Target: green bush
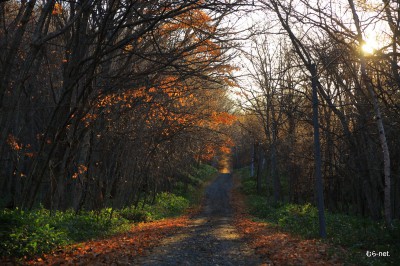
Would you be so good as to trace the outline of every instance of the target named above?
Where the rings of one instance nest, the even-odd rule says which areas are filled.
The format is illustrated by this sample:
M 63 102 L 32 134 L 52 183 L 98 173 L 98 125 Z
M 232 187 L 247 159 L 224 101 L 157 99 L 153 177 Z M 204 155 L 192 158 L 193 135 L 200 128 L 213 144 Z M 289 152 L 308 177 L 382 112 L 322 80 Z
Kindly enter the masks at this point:
M 88 211 L 82 212 L 76 216 L 72 210 L 65 212 L 57 212 L 56 216 L 58 216 L 61 218 L 55 220 L 54 226 L 60 230 L 65 231 L 71 240 L 75 242 L 95 238 L 99 236 L 103 236 L 110 235 L 117 232 L 126 230 L 129 226 L 128 221 L 119 215 L 117 211 L 114 215 L 110 220 L 110 209 L 104 209 L 100 212 Z
M 153 204 L 144 204 L 141 202 L 137 205 L 143 208 L 132 206 L 125 208 L 120 211 L 120 215 L 126 219 L 131 221 L 138 222 L 145 222 L 153 220 L 156 220 L 168 217 L 176 216 L 182 214 L 184 210 L 188 208 L 190 204 L 189 200 L 181 196 L 176 195 L 172 193 L 162 192 L 156 196 L 155 203 Z
M 147 222 L 153 220 L 152 218 L 152 214 L 149 211 L 133 207 L 133 206 L 122 209 L 120 212 L 120 215 L 126 219 L 130 221 L 137 222 Z
M 199 167 L 195 168 L 194 172 L 195 172 L 193 176 L 196 178 L 203 180 L 203 181 L 207 179 L 211 176 L 218 172 L 219 171 L 215 168 L 209 165 L 205 164 L 201 164 Z
M 365 265 L 394 265 L 400 261 L 400 225 L 399 221 L 395 221 L 392 229 L 387 228 L 383 221 L 377 222 L 370 219 L 356 216 L 337 213 L 332 213 L 326 210 L 325 214 L 327 227 L 328 241 L 332 244 L 344 247 L 351 251 L 348 260 L 350 264 Z M 290 232 L 305 238 L 318 238 L 319 234 L 318 211 L 316 207 L 309 203 L 301 205 L 285 203 L 275 204 L 264 196 L 256 195 L 255 186 L 255 180 L 248 178 L 243 178 L 241 189 L 246 196 L 246 203 L 249 208 L 250 213 L 257 218 L 275 225 L 285 231 Z M 367 250 L 384 251 L 389 251 L 390 257 L 383 257 L 373 259 L 366 257 L 365 253 Z
M 172 193 L 163 192 L 157 195 L 154 204 L 146 204 L 142 201 L 138 204 L 144 208 L 127 207 L 121 210 L 113 210 L 110 208 L 106 208 L 99 211 L 82 211 L 78 215 L 72 210 L 68 210 L 63 212 L 58 211 L 50 215 L 49 211 L 43 208 L 31 211 L 11 210 L 2 210 L 0 213 L 0 256 L 18 257 L 31 256 L 51 251 L 56 247 L 65 245 L 71 243 L 114 234 L 118 232 L 126 231 L 130 226 L 131 222 L 138 222 L 155 220 L 182 214 L 184 210 L 188 208 L 191 203 L 197 203 L 200 193 L 199 186 L 209 179 L 213 174 L 217 172 L 215 168 L 207 165 L 201 165 L 197 168 L 193 168 L 192 173 L 187 173 L 190 184 L 186 185 L 183 183 L 179 184 L 182 194 L 177 195 Z
M 278 225 L 297 234 L 299 234 L 307 238 L 311 238 L 318 237 L 319 228 L 318 227 L 318 212 L 315 207 L 308 203 L 304 205 L 288 204 L 280 206 L 277 210 L 279 216 Z
M 0 256 L 21 257 L 34 255 L 48 252 L 57 247 L 72 243 L 109 235 L 119 232 L 128 230 L 130 222 L 137 222 L 154 220 L 181 214 L 185 209 L 189 207 L 189 201 L 182 197 L 166 192 L 158 194 L 154 205 L 145 204 L 143 209 L 130 207 L 117 211 L 112 212 L 111 208 L 106 208 L 99 211 L 83 211 L 77 215 L 72 209 L 64 212 L 58 211 L 51 215 L 49 211 L 45 209 L 41 209 L 32 211 L 8 210 L 2 210 L 0 214 Z
M 257 182 L 253 178 L 250 178 L 242 180 L 241 190 L 244 194 L 249 195 L 253 195 L 257 193 L 256 188 L 257 190 Z
M 250 175 L 250 167 L 246 167 L 241 169 L 236 170 L 236 172 L 241 178 L 241 192 L 245 194 L 246 195 L 254 195 L 258 194 L 257 189 L 257 183 L 256 176 L 252 177 Z M 261 180 L 261 188 L 260 186 L 261 192 L 264 196 L 267 191 L 267 194 L 272 195 L 273 191 L 271 186 L 266 184 L 265 180 Z M 266 173 L 260 173 L 261 177 L 262 176 Z
M 180 181 L 176 182 L 172 192 L 176 195 L 181 196 L 189 200 L 190 204 L 195 205 L 199 203 L 202 195 L 202 188 L 206 182 L 210 180 L 218 171 L 217 169 L 209 165 L 205 164 L 201 164 L 197 167 L 193 167 L 190 172 L 181 173 L 184 178 Z
M 236 170 L 234 171 L 243 179 L 251 179 L 251 173 L 249 165 L 248 167 L 244 167 Z
M 177 196 L 177 195 L 170 193 L 165 192 L 158 194 L 156 198 L 156 203 L 154 206 L 154 216 L 157 217 L 164 218 L 162 217 L 175 216 L 181 214 L 183 211 L 189 207 L 189 200 L 181 196 Z
M 0 256 L 14 256 L 19 257 L 32 254 L 36 254 L 51 251 L 55 246 L 64 245 L 69 242 L 69 238 L 65 232 L 57 230 L 52 225 L 47 211 L 41 210 L 29 212 L 25 212 L 17 210 L 2 210 L 0 216 L 0 222 L 1 226 L 0 231 Z
M 129 227 L 128 221 L 117 215 L 110 219 L 110 209 L 105 209 L 100 212 L 83 212 L 76 216 L 72 209 L 64 212 L 58 211 L 51 216 L 49 211 L 44 209 L 30 211 L 10 210 L 2 210 L 0 214 L 0 256 L 23 257 L 48 252 L 56 247 L 65 245 L 71 243 L 108 235 L 125 230 Z

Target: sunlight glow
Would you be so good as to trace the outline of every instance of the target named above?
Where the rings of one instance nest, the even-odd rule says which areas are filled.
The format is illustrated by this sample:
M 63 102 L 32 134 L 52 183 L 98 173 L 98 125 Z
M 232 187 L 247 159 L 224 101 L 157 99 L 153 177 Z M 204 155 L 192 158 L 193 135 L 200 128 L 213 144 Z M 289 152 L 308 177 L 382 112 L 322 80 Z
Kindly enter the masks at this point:
M 361 47 L 362 51 L 366 54 L 372 54 L 376 51 L 378 47 L 378 43 L 376 37 L 372 36 L 365 38 L 365 42 Z
M 375 50 L 375 48 L 371 45 L 368 43 L 364 43 L 366 44 L 363 44 L 361 48 L 362 48 L 362 51 L 367 54 L 373 54 Z
M 231 173 L 231 163 L 230 158 L 228 154 L 223 154 L 222 157 L 219 162 L 219 172 L 225 174 Z

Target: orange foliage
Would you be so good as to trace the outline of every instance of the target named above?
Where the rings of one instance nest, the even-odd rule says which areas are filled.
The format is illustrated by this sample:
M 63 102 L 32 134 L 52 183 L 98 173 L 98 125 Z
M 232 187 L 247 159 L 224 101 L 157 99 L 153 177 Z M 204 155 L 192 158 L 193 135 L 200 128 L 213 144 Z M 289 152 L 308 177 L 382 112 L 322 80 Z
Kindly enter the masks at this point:
M 225 154 L 230 154 L 231 152 L 231 148 L 226 146 L 221 146 L 220 149 L 221 152 Z
M 221 125 L 231 125 L 235 120 L 235 116 L 222 112 L 220 113 L 208 111 L 204 112 L 194 112 L 199 105 L 196 91 L 189 83 L 194 82 L 196 90 L 198 85 L 195 79 L 189 79 L 182 81 L 179 76 L 170 75 L 170 76 L 157 77 L 156 80 L 151 80 L 152 87 L 147 87 L 135 88 L 121 92 L 101 96 L 98 100 L 96 107 L 104 114 L 111 114 L 114 107 L 117 111 L 133 110 L 145 119 L 145 128 L 150 129 L 153 127 L 162 127 L 161 131 L 161 135 L 168 136 L 172 134 L 177 130 L 191 126 L 203 127 L 209 129 L 216 129 Z M 192 62 L 197 65 L 203 64 L 207 69 L 212 59 L 221 56 L 221 47 L 208 38 L 216 29 L 212 22 L 214 20 L 205 12 L 196 8 L 192 9 L 190 8 L 185 12 L 164 22 L 158 30 L 159 37 L 170 39 L 177 38 L 177 44 L 182 51 L 189 50 L 182 54 L 185 58 L 185 62 Z M 222 66 L 209 67 L 210 71 L 224 74 L 232 71 L 234 69 L 229 65 L 220 65 Z M 123 47 L 123 52 L 130 52 L 134 48 L 132 44 L 128 44 Z M 212 152 L 206 152 L 205 156 L 209 157 Z M 184 49 L 187 45 L 191 49 Z M 223 82 L 230 83 L 227 79 Z M 144 112 L 147 116 L 143 117 Z M 220 147 L 213 147 L 217 149 Z
M 235 116 L 225 112 L 212 111 L 212 106 L 202 110 L 202 105 L 208 102 L 207 92 L 211 96 L 216 91 L 208 87 L 207 82 L 202 86 L 203 90 L 199 93 L 198 87 L 200 82 L 195 78 L 188 78 L 184 80 L 179 76 L 170 75 L 168 76 L 159 76 L 150 81 L 151 87 L 134 88 L 126 91 L 100 96 L 96 107 L 105 115 L 112 114 L 113 110 L 122 111 L 129 111 L 143 119 L 145 129 L 153 130 L 165 138 L 181 130 L 190 127 L 196 127 L 208 130 L 219 130 L 223 126 L 231 126 L 236 120 Z M 215 66 L 209 62 L 219 62 L 218 57 L 222 56 L 221 47 L 209 38 L 216 29 L 212 22 L 213 20 L 207 13 L 201 10 L 193 9 L 164 22 L 158 30 L 158 35 L 167 41 L 176 39 L 176 48 L 186 52 L 181 53 L 189 67 L 192 62 L 194 68 L 204 66 L 204 73 L 219 73 L 223 82 L 227 85 L 236 85 L 223 75 L 234 70 L 232 66 L 225 64 Z M 231 142 L 222 144 L 209 144 L 203 147 L 202 155 L 197 155 L 203 160 L 209 160 L 217 154 L 215 152 L 230 153 Z M 132 51 L 133 46 L 129 44 L 123 48 L 123 52 Z M 217 100 L 211 98 L 212 104 Z
M 56 2 L 52 11 L 52 15 L 58 15 L 62 14 L 62 8 L 61 4 L 57 3 Z
M 171 134 L 178 126 L 189 125 L 196 119 L 196 115 L 186 112 L 182 112 L 182 108 L 185 107 L 189 108 L 198 102 L 191 91 L 185 85 L 178 81 L 178 78 L 173 76 L 167 76 L 158 81 L 158 85 L 150 88 L 143 87 L 135 89 L 128 90 L 121 93 L 117 93 L 105 95 L 99 98 L 96 107 L 102 109 L 104 113 L 111 113 L 111 108 L 116 107 L 120 111 L 126 109 L 131 109 L 135 106 L 139 111 L 141 107 L 145 107 L 147 113 L 145 122 L 147 128 L 157 125 L 162 121 L 165 128 L 161 134 L 166 136 Z M 85 116 L 85 120 L 94 120 L 96 117 L 92 115 Z M 140 105 L 135 105 L 135 103 L 140 103 Z
M 197 9 L 195 9 L 188 12 L 185 12 L 175 18 L 162 26 L 162 32 L 166 34 L 170 33 L 177 30 L 195 28 L 199 28 L 213 32 L 215 31 L 215 28 L 209 25 L 212 20 L 205 12 Z
M 6 143 L 10 146 L 12 150 L 17 151 L 18 151 L 18 153 L 22 154 L 29 158 L 33 158 L 36 154 L 37 153 L 32 151 L 32 146 L 29 144 L 23 145 L 16 137 L 11 134 L 9 134 L 6 140 Z
M 214 143 L 208 143 L 202 148 L 201 153 L 196 159 L 200 159 L 204 161 L 209 161 L 213 159 L 217 154 L 218 151 L 223 154 L 231 154 L 231 149 L 234 145 L 234 143 L 232 139 L 228 137 L 224 139 L 223 143 L 218 143 L 212 142 Z
M 133 50 L 133 45 L 131 44 L 129 44 L 125 46 L 123 50 L 124 50 L 125 53 L 130 52 Z
M 229 137 L 225 142 L 225 146 L 226 145 L 230 147 L 233 147 L 235 144 L 232 138 Z
M 81 119 L 82 121 L 83 123 L 84 121 L 85 127 L 88 127 L 91 123 L 97 119 L 98 115 L 93 113 L 88 113 Z
M 30 158 L 33 158 L 35 155 L 35 153 L 31 152 L 27 152 L 23 154 L 26 154 L 24 155 Z
M 22 149 L 23 147 L 24 146 L 20 143 L 18 143 L 18 139 L 14 136 L 11 134 L 9 134 L 6 141 L 7 143 L 13 150 L 18 151 Z
M 226 137 L 224 140 L 223 144 L 219 147 L 219 151 L 223 154 L 230 155 L 232 152 L 232 147 L 234 146 L 234 142 L 233 141 L 230 137 Z
M 213 42 L 207 37 L 199 37 L 200 33 L 204 33 L 212 34 L 216 31 L 216 27 L 212 25 L 212 20 L 208 14 L 200 10 L 191 10 L 176 17 L 172 20 L 166 23 L 160 28 L 160 36 L 173 36 L 189 38 L 183 42 L 186 45 L 193 45 L 196 47 L 189 52 L 184 53 L 185 57 L 190 60 L 190 58 L 197 59 L 202 59 L 200 60 L 205 61 L 221 56 L 220 46 Z M 221 70 L 223 73 L 225 70 Z
M 211 143 L 207 143 L 203 149 L 202 148 L 202 153 L 200 155 L 200 159 L 203 160 L 208 161 L 212 159 L 216 154 L 216 149 L 215 144 Z
M 146 92 L 146 88 L 144 87 L 139 87 L 141 88 L 129 89 L 131 90 L 126 90 L 122 93 L 116 92 L 118 93 L 109 94 L 100 96 L 97 103 L 96 107 L 100 108 L 101 107 L 111 107 L 117 105 L 121 107 L 131 108 L 133 103 L 139 99 L 142 101 L 146 102 L 150 102 L 152 99 L 151 95 Z
M 225 112 L 221 112 L 217 113 L 218 112 L 213 112 L 212 115 L 212 122 L 216 124 L 217 125 L 232 125 L 236 120 L 237 119 L 235 115 L 232 115 Z
M 72 175 L 72 178 L 75 179 L 80 175 L 84 174 L 87 170 L 87 167 L 85 165 L 81 164 L 79 164 L 78 167 L 78 171 Z

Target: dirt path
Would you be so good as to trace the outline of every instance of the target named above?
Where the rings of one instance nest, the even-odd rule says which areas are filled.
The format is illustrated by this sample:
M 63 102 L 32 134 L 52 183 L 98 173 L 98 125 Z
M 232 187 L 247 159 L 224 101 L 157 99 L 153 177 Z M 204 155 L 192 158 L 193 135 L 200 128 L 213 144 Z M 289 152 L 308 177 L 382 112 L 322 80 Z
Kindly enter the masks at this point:
M 261 260 L 255 255 L 253 250 L 249 248 L 240 236 L 233 225 L 233 212 L 229 198 L 233 183 L 231 174 L 221 174 L 214 182 L 210 184 L 205 193 L 205 205 L 203 211 L 198 215 L 191 219 L 189 226 L 185 228 L 180 232 L 161 241 L 160 245 L 152 250 L 151 254 L 145 257 L 140 258 L 135 264 L 146 265 L 250 265 L 262 265 Z
M 230 174 L 221 174 L 216 180 L 209 185 L 206 191 L 202 212 L 191 218 L 187 215 L 146 223 L 141 223 L 134 226 L 127 232 L 104 239 L 93 240 L 75 244 L 53 252 L 49 254 L 44 254 L 28 261 L 3 260 L 0 265 L 118 265 L 280 265 L 343 265 L 341 258 L 346 250 L 339 251 L 337 247 L 334 254 L 329 255 L 331 247 L 327 244 L 314 239 L 302 239 L 280 230 L 275 225 L 262 222 L 256 222 L 247 214 L 242 195 L 235 189 L 231 192 L 233 181 Z M 249 246 L 245 243 L 248 239 Z M 230 199 L 231 194 L 234 198 Z

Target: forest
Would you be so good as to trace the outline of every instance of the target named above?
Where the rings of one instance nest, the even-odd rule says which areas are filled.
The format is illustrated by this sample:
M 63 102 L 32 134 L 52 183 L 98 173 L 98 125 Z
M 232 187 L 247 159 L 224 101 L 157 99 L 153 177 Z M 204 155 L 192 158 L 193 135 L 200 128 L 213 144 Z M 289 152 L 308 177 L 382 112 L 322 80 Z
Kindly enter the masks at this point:
M 181 4 L 155 1 L 111 2 L 87 2 L 77 3 L 47 1 L 45 6 L 30 0 L 23 5 L 13 2 L 2 3 L 2 19 L 7 27 L 2 29 L 1 50 L 8 52 L 2 53 L 1 80 L 1 177 L 3 202 L 4 206 L 30 209 L 39 203 L 52 210 L 72 208 L 77 212 L 84 207 L 90 209 L 100 208 L 112 202 L 115 207 L 122 207 L 166 189 L 192 165 L 212 156 L 216 146 L 221 147 L 230 140 L 217 130 L 233 122 L 233 116 L 228 113 L 229 103 L 226 99 L 226 87 L 230 84 L 227 48 L 223 30 L 217 25 L 228 10 L 219 10 L 217 4 L 199 4 L 194 1 Z
M 243 124 L 253 145 L 252 151 L 259 167 L 269 168 L 268 178 L 272 179 L 274 200 L 279 201 L 285 198 L 292 202 L 306 202 L 323 192 L 326 207 L 331 210 L 368 216 L 374 219 L 384 219 L 388 225 L 395 218 L 399 218 L 399 194 L 397 129 L 398 109 L 397 101 L 399 84 L 396 21 L 397 4 L 386 2 L 346 1 L 342 4 L 329 2 L 325 5 L 304 1 L 297 3 L 282 3 L 268 1 L 262 5 L 276 15 L 276 20 L 265 24 L 262 29 L 254 29 L 255 38 L 251 38 L 250 47 L 244 54 L 248 60 L 247 69 L 251 82 L 241 88 L 241 94 L 248 99 L 245 109 Z M 282 191 L 282 182 L 287 183 L 286 192 Z M 314 196 L 314 185 L 317 181 L 317 192 Z M 256 31 L 260 31 L 264 34 L 260 38 Z M 271 38 L 269 34 L 277 34 L 277 38 Z M 324 182 L 318 182 L 322 175 Z M 278 30 L 274 24 L 279 23 Z
M 64 245 L 126 231 L 131 222 L 149 222 L 166 218 L 165 232 L 175 232 L 167 217 L 181 215 L 191 205 L 202 205 L 201 194 L 217 176 L 216 172 L 228 173 L 233 169 L 233 182 L 241 182 L 241 194 L 235 190 L 231 196 L 236 207 L 243 196 L 245 206 L 240 207 L 261 218 L 269 217 L 280 226 L 296 224 L 295 233 L 302 235 L 301 215 L 311 210 L 310 222 L 316 231 L 306 237 L 335 239 L 333 225 L 351 218 L 341 218 L 336 222 L 332 217 L 353 217 L 355 227 L 362 227 L 367 240 L 356 239 L 354 244 L 338 243 L 364 253 L 374 250 L 384 257 L 390 252 L 389 264 L 399 260 L 400 223 L 400 84 L 400 2 L 387 0 L 258 0 L 209 0 L 162 1 L 152 0 L 0 0 L 0 241 L 0 257 L 26 260 Z M 247 234 L 246 224 L 240 221 L 235 223 L 240 234 Z M 149 237 L 151 243 L 160 236 L 139 232 L 140 238 Z M 276 254 L 275 265 L 291 264 Z M 367 246 L 379 234 L 376 246 Z M 281 218 L 288 212 L 292 215 L 288 221 Z

